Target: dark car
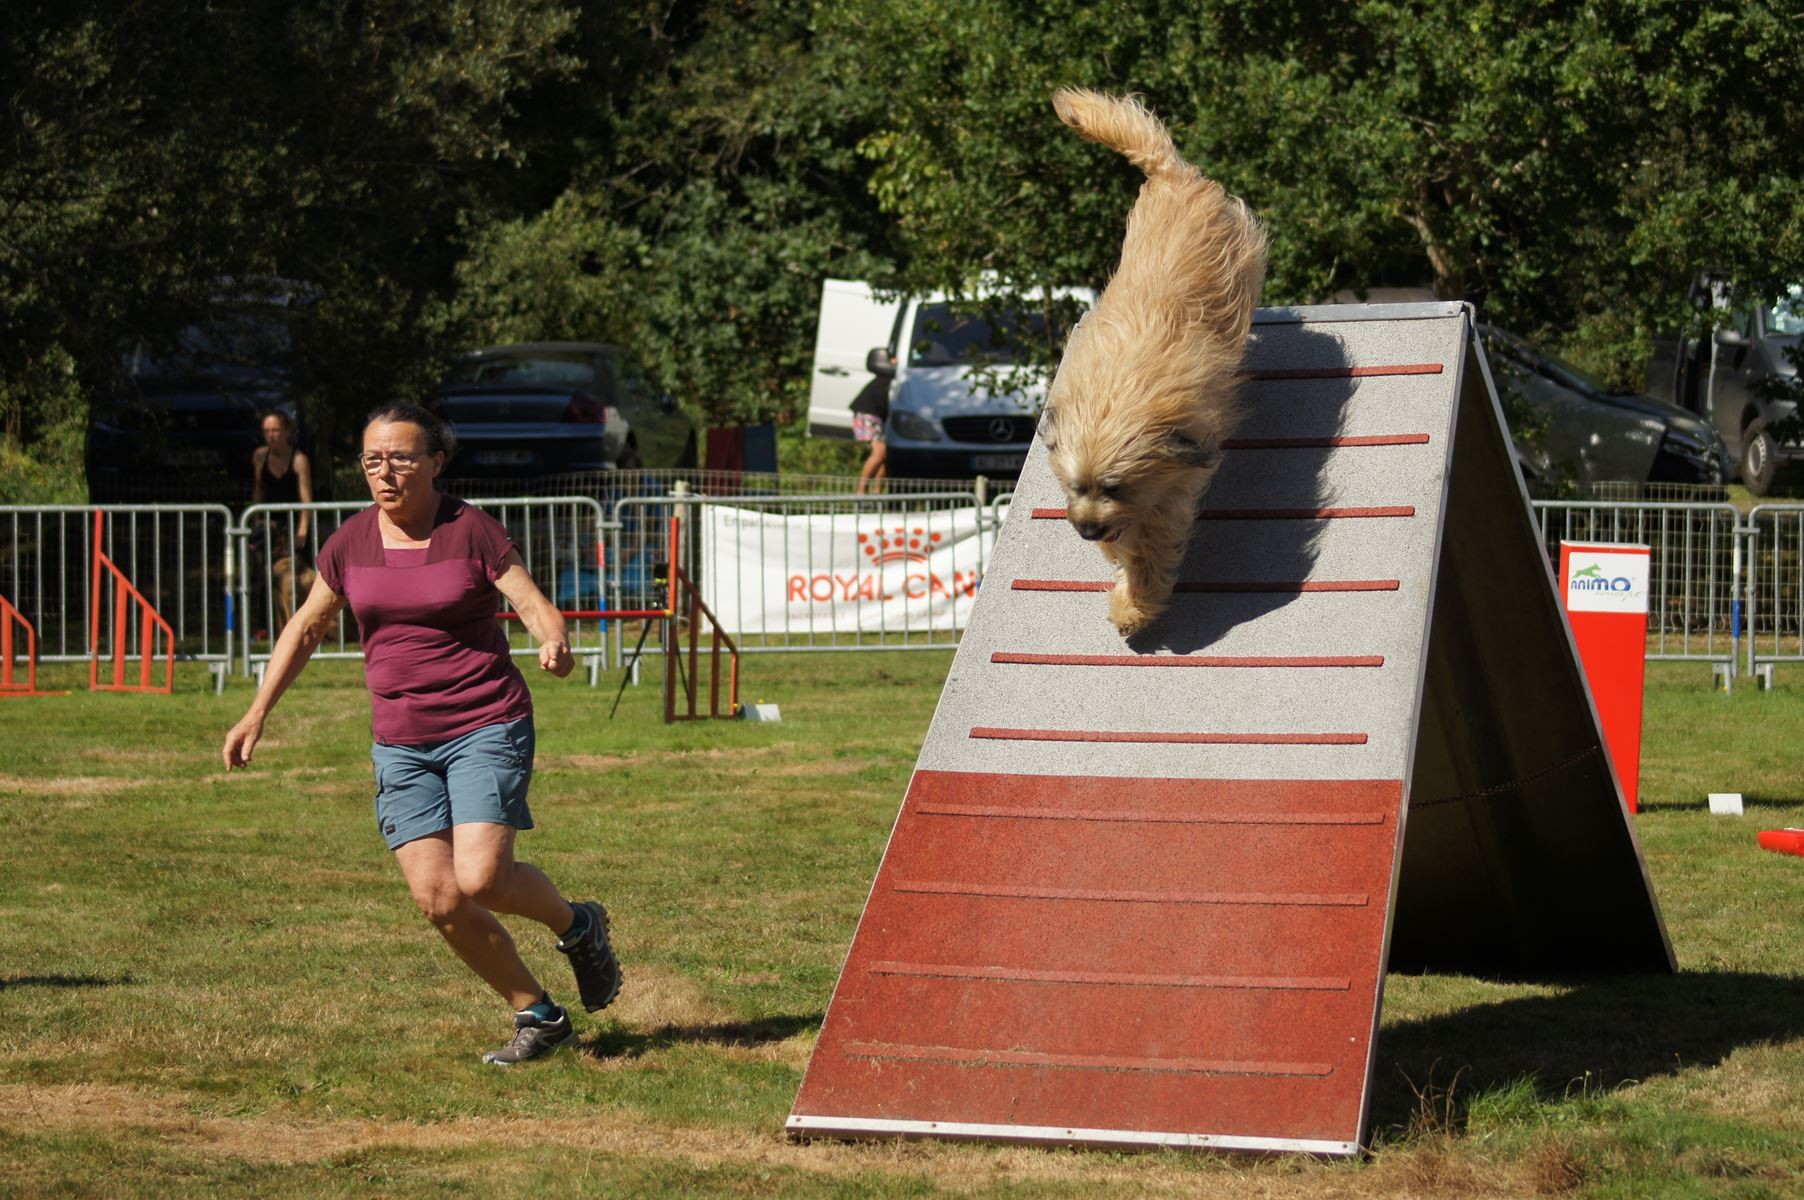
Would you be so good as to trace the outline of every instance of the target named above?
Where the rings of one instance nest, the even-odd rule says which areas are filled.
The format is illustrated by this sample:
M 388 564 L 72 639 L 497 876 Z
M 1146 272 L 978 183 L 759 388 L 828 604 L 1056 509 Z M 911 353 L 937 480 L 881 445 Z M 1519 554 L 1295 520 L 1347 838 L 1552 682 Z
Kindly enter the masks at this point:
M 466 357 L 438 389 L 438 409 L 457 434 L 460 450 L 448 473 L 461 477 L 528 477 L 603 470 L 692 466 L 695 460 L 695 430 L 668 396 L 655 395 L 621 347 L 591 343 L 530 343 L 484 348 Z
M 1613 390 L 1572 365 L 1537 350 L 1512 333 L 1481 325 L 1479 333 L 1510 424 L 1519 463 L 1532 493 L 1542 494 L 1604 482 L 1718 484 L 1725 482 L 1728 456 L 1721 438 L 1705 421 L 1677 406 L 1644 395 Z
M 1750 296 L 1720 276 L 1706 272 L 1696 279 L 1689 298 L 1700 313 L 1716 310 L 1727 318 L 1702 337 L 1669 332 L 1655 338 L 1647 373 L 1647 386 L 1654 395 L 1670 400 L 1712 422 L 1728 446 L 1740 480 L 1757 496 L 1769 492 L 1786 463 L 1804 460 L 1804 444 L 1796 433 L 1797 352 L 1804 329 L 1804 285 L 1792 284 L 1776 296 Z
M 165 347 L 136 342 L 127 350 L 113 384 L 96 392 L 86 436 L 85 461 L 90 500 L 95 503 L 144 502 L 244 502 L 251 496 L 251 456 L 262 443 L 260 415 L 279 408 L 299 422 L 301 375 L 288 321 L 291 311 L 286 301 L 265 298 L 243 303 L 217 302 Z

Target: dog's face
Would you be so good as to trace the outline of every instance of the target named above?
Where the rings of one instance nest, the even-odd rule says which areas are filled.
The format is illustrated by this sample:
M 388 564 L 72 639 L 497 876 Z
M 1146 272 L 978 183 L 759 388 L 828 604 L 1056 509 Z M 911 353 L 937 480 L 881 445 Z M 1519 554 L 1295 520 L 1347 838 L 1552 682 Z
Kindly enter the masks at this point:
M 1139 514 L 1157 505 L 1184 476 L 1213 467 L 1217 454 L 1183 430 L 1170 427 L 1122 427 L 1118 422 L 1092 421 L 1087 406 L 1075 405 L 1068 409 L 1049 404 L 1041 421 L 1041 439 L 1048 452 L 1050 468 L 1066 494 L 1068 520 L 1080 536 L 1089 541 L 1112 542 L 1131 530 Z

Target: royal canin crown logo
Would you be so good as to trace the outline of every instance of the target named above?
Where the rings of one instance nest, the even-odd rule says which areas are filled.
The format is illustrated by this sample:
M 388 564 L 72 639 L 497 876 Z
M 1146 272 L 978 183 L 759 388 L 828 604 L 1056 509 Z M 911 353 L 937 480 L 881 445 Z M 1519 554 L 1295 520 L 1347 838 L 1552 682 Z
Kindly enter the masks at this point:
M 971 599 L 975 593 L 979 577 L 974 570 L 954 569 L 947 577 L 932 570 L 932 552 L 945 549 L 946 533 L 900 525 L 857 534 L 862 563 L 853 574 L 822 571 L 811 575 L 793 574 L 787 580 L 787 601 L 806 606 L 841 603 Z M 897 562 L 906 566 L 900 571 L 885 568 Z
M 930 550 L 945 536 L 939 532 L 930 533 L 919 527 L 911 528 L 898 526 L 885 530 L 879 530 L 871 534 L 859 533 L 857 539 L 864 554 L 870 563 L 877 564 L 899 561 L 926 563 L 930 561 Z

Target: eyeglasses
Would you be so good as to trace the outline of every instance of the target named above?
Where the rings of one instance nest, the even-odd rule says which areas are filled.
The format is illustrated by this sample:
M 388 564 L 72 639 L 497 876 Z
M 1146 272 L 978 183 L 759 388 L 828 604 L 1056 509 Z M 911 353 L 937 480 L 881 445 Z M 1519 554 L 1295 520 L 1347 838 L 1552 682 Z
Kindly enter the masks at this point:
M 416 471 L 422 460 L 419 456 L 395 453 L 386 454 L 368 453 L 361 456 L 359 462 L 366 474 L 373 476 L 382 472 L 385 464 L 391 467 L 396 475 L 407 475 Z

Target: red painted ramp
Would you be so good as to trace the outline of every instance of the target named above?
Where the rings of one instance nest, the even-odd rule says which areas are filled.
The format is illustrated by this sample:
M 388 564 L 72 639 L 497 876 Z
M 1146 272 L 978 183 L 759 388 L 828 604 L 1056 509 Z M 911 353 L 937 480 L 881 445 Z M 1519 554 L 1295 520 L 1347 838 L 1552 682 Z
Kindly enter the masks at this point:
M 1063 520 L 1063 498 L 1036 442 L 1010 507 L 788 1124 L 791 1132 L 1354 1153 L 1364 1137 L 1385 968 L 1395 934 L 1418 963 L 1666 970 L 1672 960 L 1503 433 L 1503 423 L 1461 305 L 1262 311 L 1247 351 L 1249 412 L 1203 505 L 1169 613 L 1130 645 L 1106 620 L 1110 565 Z
M 1014 1127 L 1009 1137 L 1044 1128 L 1059 1141 L 1086 1127 L 1157 1132 L 1215 1130 L 1223 1143 L 1347 1151 L 1364 1081 L 1367 1036 L 1373 1012 L 1401 782 L 1147 780 L 920 771 L 915 776 L 815 1058 L 835 1069 L 811 1072 L 797 1111 L 860 1114 L 883 1122 Z

